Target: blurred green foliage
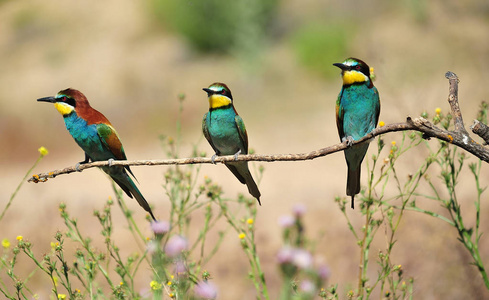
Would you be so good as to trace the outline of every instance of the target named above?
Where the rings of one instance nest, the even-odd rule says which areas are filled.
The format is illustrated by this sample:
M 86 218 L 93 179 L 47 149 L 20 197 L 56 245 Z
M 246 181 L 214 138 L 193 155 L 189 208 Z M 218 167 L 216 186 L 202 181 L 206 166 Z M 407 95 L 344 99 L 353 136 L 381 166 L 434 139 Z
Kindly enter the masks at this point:
M 169 0 L 152 0 L 150 10 L 162 26 L 184 36 L 195 49 L 205 53 L 213 52 L 224 53 L 234 52 L 238 50 L 247 50 L 254 51 L 270 32 L 271 24 L 278 7 L 279 0 L 240 0 L 236 1 L 218 0 L 195 1 Z
M 331 25 L 315 22 L 307 24 L 300 28 L 293 34 L 291 39 L 293 48 L 299 60 L 305 67 L 318 74 L 327 78 L 331 78 L 338 75 L 339 72 L 337 68 L 332 67 L 332 63 L 341 62 L 348 57 L 350 42 L 354 37 L 354 28 L 350 25 L 337 24 Z

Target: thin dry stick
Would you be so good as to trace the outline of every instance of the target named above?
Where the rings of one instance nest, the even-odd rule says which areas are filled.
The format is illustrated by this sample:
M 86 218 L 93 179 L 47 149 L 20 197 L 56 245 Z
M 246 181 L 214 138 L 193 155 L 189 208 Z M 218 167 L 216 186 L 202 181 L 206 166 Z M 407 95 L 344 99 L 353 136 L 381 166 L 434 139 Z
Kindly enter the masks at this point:
M 399 123 L 389 124 L 376 129 L 361 139 L 353 142 L 353 144 L 359 144 L 370 140 L 376 136 L 390 132 L 413 130 L 423 133 L 423 138 L 428 139 L 433 137 L 453 144 L 467 151 L 482 160 L 489 163 L 489 150 L 485 147 L 472 139 L 464 127 L 462 116 L 458 102 L 458 85 L 459 81 L 457 75 L 448 71 L 445 75 L 449 82 L 449 94 L 448 99 L 454 119 L 455 129 L 450 131 L 439 128 L 429 121 L 421 117 L 413 119 L 409 116 L 405 123 Z M 307 153 L 291 154 L 262 155 L 258 154 L 244 155 L 239 155 L 236 160 L 233 155 L 216 157 L 215 162 L 220 163 L 235 161 L 260 161 L 264 162 L 287 161 L 297 161 L 310 160 L 325 156 L 348 148 L 346 142 L 344 142 Z M 79 165 L 79 171 L 89 168 L 107 166 L 145 166 L 168 165 L 203 164 L 208 164 L 212 163 L 211 158 L 199 157 L 192 158 L 151 160 L 121 161 L 100 161 Z M 66 167 L 66 168 L 38 174 L 32 176 L 27 182 L 44 182 L 59 175 L 77 172 L 76 166 Z M 473 130 L 474 133 L 484 138 L 489 135 L 487 127 L 480 129 L 475 120 L 474 126 L 479 130 Z

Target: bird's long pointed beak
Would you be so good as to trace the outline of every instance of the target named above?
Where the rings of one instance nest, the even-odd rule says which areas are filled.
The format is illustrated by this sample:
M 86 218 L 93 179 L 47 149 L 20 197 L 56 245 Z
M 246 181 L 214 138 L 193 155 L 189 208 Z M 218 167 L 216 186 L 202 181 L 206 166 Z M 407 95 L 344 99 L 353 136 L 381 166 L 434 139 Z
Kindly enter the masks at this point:
M 214 92 L 214 91 L 208 88 L 203 88 L 203 89 L 207 94 L 209 96 L 215 93 Z
M 38 102 L 45 102 L 54 103 L 56 102 L 56 98 L 51 96 L 52 97 L 45 97 L 37 99 Z
M 334 63 L 333 65 L 339 68 L 344 71 L 350 70 L 350 67 L 344 64 L 340 63 Z

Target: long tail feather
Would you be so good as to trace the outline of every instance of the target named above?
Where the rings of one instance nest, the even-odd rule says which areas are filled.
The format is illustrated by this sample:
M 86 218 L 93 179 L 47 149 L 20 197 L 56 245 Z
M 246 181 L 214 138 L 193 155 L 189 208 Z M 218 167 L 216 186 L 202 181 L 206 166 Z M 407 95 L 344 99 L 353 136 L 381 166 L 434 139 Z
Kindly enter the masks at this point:
M 149 213 L 153 220 L 156 221 L 156 220 L 148 203 L 133 181 L 125 171 L 120 174 L 110 174 L 111 178 L 123 189 L 130 198 L 134 197 L 142 208 Z
M 240 182 L 247 185 L 249 193 L 254 197 L 256 198 L 260 206 L 261 206 L 260 198 L 261 194 L 249 170 L 247 162 L 243 163 L 242 162 L 238 164 L 226 164 L 226 165 L 231 172 L 235 175 Z
M 360 165 L 357 169 L 353 170 L 350 168 L 348 168 L 347 184 L 346 189 L 346 194 L 350 196 L 351 196 L 351 206 L 352 210 L 354 207 L 354 196 L 360 192 L 360 180 L 361 168 Z
M 260 206 L 261 206 L 260 198 L 261 194 L 254 180 L 251 175 L 252 174 L 248 172 L 246 175 L 246 184 L 248 188 L 249 193 L 254 197 L 256 198 Z

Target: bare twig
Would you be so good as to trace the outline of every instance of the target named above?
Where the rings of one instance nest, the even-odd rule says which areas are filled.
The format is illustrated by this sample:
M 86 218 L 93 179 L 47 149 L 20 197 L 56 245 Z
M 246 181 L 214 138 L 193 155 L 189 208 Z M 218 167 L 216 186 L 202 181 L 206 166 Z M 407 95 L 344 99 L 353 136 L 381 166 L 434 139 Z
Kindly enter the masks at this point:
M 486 144 L 489 144 L 489 126 L 477 120 L 474 120 L 473 124 L 470 127 L 473 133 L 477 134 L 479 136 L 484 140 Z
M 456 74 L 452 72 L 448 71 L 445 76 L 449 81 L 449 94 L 448 99 L 454 119 L 455 132 L 459 132 L 463 133 L 467 135 L 467 131 L 465 130 L 462 116 L 458 101 L 458 86 L 459 80 Z
M 390 132 L 413 130 L 423 133 L 423 139 L 436 138 L 447 142 L 457 146 L 467 151 L 485 162 L 489 162 L 489 150 L 485 147 L 472 139 L 464 128 L 462 116 L 458 103 L 458 77 L 453 72 L 447 72 L 445 76 L 449 81 L 449 95 L 448 99 L 454 118 L 455 129 L 452 131 L 445 130 L 437 127 L 432 123 L 421 117 L 413 119 L 409 116 L 405 123 L 399 123 L 389 124 L 376 129 L 361 139 L 353 142 L 353 144 L 359 144 L 370 140 L 376 136 Z M 264 162 L 287 161 L 296 161 L 311 160 L 344 150 L 349 146 L 344 142 L 307 153 L 291 154 L 259 155 L 261 154 L 239 155 L 236 160 L 234 155 L 216 157 L 215 163 L 222 163 L 236 161 L 260 161 Z M 201 157 L 196 157 L 192 158 L 151 160 L 123 161 L 113 161 L 110 166 L 145 166 L 168 165 L 203 164 L 208 164 L 212 163 L 211 158 Z M 34 175 L 27 181 L 32 182 L 42 182 L 59 175 L 77 172 L 75 165 L 63 169 L 55 170 L 50 172 Z M 109 166 L 109 161 L 99 161 L 80 165 L 79 170 L 81 171 L 85 169 L 96 167 Z

